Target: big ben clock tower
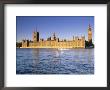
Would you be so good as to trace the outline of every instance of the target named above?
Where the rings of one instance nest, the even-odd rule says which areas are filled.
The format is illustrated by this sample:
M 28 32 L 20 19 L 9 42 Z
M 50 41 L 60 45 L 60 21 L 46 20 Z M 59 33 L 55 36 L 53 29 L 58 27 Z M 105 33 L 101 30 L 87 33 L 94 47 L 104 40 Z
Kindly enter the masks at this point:
M 91 42 L 92 44 L 92 30 L 90 25 L 89 23 L 88 32 L 88 42 Z

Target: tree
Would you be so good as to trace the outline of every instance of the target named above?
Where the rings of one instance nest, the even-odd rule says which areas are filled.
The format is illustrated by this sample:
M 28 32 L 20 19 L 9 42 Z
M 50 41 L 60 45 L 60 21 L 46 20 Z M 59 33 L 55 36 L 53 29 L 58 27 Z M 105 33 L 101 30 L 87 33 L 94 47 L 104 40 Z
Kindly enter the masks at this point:
M 22 47 L 22 43 L 20 42 L 16 42 L 16 47 Z
M 93 45 L 92 40 L 88 42 L 88 41 L 85 40 L 85 48 L 94 48 L 94 43 Z

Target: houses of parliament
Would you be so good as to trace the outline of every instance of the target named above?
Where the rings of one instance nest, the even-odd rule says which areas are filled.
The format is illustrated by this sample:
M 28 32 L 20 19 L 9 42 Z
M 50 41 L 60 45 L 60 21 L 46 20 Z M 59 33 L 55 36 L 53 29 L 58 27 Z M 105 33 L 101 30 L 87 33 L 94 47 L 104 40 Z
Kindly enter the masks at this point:
M 61 40 L 57 37 L 56 36 L 54 32 L 53 35 L 50 37 L 46 39 L 48 40 L 40 39 L 39 35 L 40 36 L 39 32 L 35 31 L 37 32 L 33 32 L 32 35 L 32 41 L 26 40 L 22 40 L 22 47 L 20 48 L 85 48 L 85 36 L 77 37 L 79 36 L 74 37 L 74 35 L 72 40 L 68 40 L 64 39 L 66 40 Z M 90 25 L 89 23 L 88 30 L 88 42 L 90 42 L 91 41 L 92 43 L 92 30 Z

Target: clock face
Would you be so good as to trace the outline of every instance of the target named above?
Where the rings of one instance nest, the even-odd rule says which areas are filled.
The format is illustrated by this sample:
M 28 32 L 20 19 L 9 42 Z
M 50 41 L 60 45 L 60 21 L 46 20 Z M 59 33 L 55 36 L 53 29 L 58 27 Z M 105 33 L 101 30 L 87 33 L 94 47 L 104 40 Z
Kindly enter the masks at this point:
M 88 31 L 88 34 L 92 34 L 92 32 L 90 31 Z

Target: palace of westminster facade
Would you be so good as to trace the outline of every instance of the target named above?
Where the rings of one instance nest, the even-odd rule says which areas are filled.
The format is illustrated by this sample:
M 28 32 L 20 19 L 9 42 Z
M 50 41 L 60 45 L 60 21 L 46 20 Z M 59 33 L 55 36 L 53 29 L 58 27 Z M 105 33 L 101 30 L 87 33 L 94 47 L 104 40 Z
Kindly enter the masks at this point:
M 32 37 L 33 41 L 26 40 L 22 40 L 22 47 L 20 48 L 85 48 L 85 36 L 81 36 L 81 38 L 77 37 L 73 37 L 73 40 L 60 40 L 60 39 L 56 37 L 55 32 L 52 37 L 47 38 L 47 40 L 41 39 L 39 37 L 39 32 L 33 32 Z M 91 41 L 92 41 L 92 30 L 89 24 L 88 31 L 88 42 Z

